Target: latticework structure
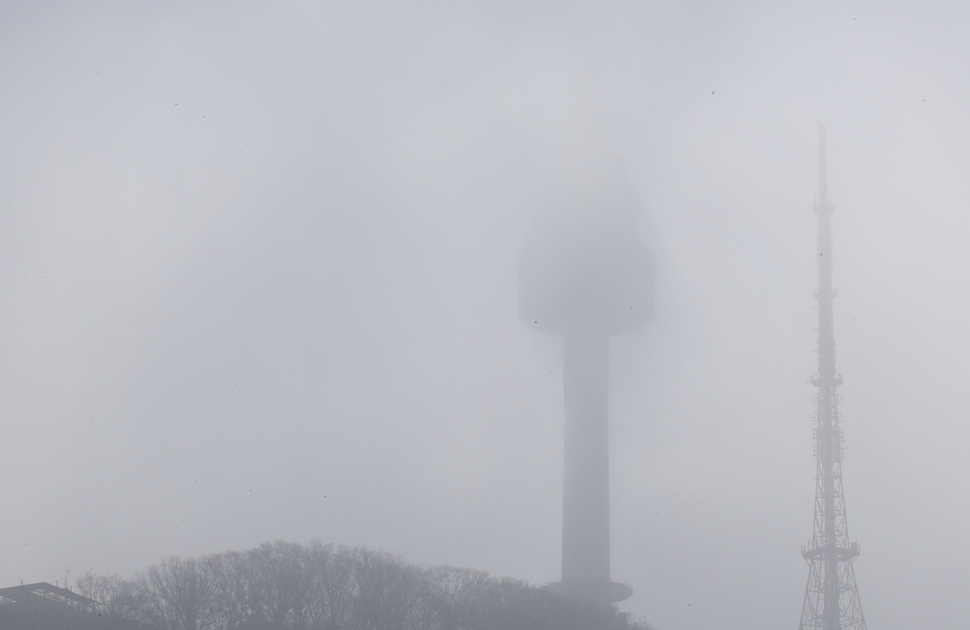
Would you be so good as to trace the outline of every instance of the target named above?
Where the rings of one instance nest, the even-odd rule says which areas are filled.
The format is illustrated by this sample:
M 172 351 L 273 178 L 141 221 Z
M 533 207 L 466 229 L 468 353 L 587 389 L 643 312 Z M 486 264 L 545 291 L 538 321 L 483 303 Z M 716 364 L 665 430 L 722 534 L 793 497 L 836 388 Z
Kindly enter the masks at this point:
M 815 456 L 817 464 L 813 538 L 801 551 L 809 566 L 809 574 L 799 626 L 799 630 L 867 630 L 854 573 L 853 562 L 859 554 L 858 544 L 849 540 L 842 480 L 842 466 L 843 454 L 839 388 L 843 381 L 837 367 L 833 321 L 833 304 L 836 293 L 832 287 L 832 251 L 830 217 L 833 211 L 827 189 L 824 127 L 819 124 L 819 200 L 815 208 L 818 226 L 817 259 L 819 282 L 817 292 L 819 322 L 817 347 L 818 369 L 812 380 L 817 389 L 816 398 Z

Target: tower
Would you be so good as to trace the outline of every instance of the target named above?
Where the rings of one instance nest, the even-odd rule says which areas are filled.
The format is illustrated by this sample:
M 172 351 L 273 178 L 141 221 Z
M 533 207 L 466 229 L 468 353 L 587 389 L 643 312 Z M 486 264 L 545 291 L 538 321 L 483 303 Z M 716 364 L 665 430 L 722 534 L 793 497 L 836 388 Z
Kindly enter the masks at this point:
M 817 466 L 813 539 L 801 552 L 810 567 L 799 630 L 867 630 L 854 574 L 853 563 L 859 552 L 858 543 L 849 542 L 842 481 L 843 433 L 840 426 L 839 387 L 843 381 L 837 369 L 833 320 L 833 303 L 836 293 L 832 287 L 832 253 L 830 219 L 833 209 L 827 193 L 824 125 L 818 127 L 819 147 L 819 200 L 814 209 L 817 216 L 818 315 L 817 370 L 811 381 L 817 389 L 816 399 L 815 455 Z
M 564 470 L 561 580 L 547 587 L 555 591 L 607 603 L 622 601 L 633 593 L 628 586 L 610 580 L 609 466 L 608 439 L 609 336 L 643 327 L 651 319 L 653 306 L 653 256 L 637 236 L 638 203 L 634 195 L 621 185 L 607 185 L 572 200 L 543 223 L 519 257 L 519 310 L 522 321 L 533 328 L 563 337 L 564 441 Z

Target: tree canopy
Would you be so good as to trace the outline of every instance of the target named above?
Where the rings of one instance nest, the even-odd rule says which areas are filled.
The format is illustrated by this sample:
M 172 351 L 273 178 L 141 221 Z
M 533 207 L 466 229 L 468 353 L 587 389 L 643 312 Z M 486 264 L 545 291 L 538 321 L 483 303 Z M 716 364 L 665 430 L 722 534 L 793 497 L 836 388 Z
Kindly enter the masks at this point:
M 81 594 L 104 603 L 110 613 L 155 630 L 650 630 L 646 624 L 630 619 L 614 607 L 564 597 L 518 580 L 493 577 L 482 571 L 450 567 L 423 567 L 405 563 L 399 558 L 385 552 L 312 542 L 308 544 L 274 542 L 242 552 L 229 552 L 190 559 L 168 558 L 129 579 L 88 574 L 77 583 Z

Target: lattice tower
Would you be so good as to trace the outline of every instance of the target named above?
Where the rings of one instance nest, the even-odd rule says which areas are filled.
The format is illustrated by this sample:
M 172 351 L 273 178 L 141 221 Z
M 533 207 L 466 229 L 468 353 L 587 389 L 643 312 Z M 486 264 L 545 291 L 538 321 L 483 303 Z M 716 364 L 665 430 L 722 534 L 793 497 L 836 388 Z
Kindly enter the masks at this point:
M 859 553 L 858 543 L 849 541 L 842 480 L 843 434 L 840 424 L 840 386 L 843 380 L 837 368 L 833 322 L 833 302 L 837 294 L 832 287 L 832 251 L 830 219 L 833 210 L 827 191 L 824 125 L 819 123 L 819 200 L 814 209 L 817 216 L 818 233 L 817 242 L 818 288 L 816 295 L 819 315 L 817 348 L 818 368 L 811 381 L 817 387 L 814 438 L 814 453 L 817 464 L 813 538 L 801 551 L 809 566 L 809 574 L 799 626 L 799 630 L 867 630 L 852 564 Z

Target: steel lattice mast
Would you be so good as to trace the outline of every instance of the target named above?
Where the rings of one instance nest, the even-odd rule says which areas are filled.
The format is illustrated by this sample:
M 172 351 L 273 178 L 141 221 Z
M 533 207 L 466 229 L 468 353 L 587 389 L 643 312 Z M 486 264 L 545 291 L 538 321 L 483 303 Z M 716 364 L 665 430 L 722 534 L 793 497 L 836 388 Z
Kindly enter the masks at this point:
M 799 630 L 867 630 L 852 565 L 859 552 L 857 543 L 849 542 L 842 481 L 842 465 L 843 453 L 838 390 L 843 381 L 837 369 L 833 320 L 833 303 L 836 293 L 832 287 L 832 254 L 830 215 L 834 212 L 827 193 L 824 125 L 819 123 L 819 200 L 814 209 L 818 224 L 817 259 L 819 279 L 817 293 L 819 322 L 817 347 L 818 369 L 812 380 L 817 389 L 816 402 L 815 454 L 817 469 L 813 539 L 801 552 L 810 567 Z

